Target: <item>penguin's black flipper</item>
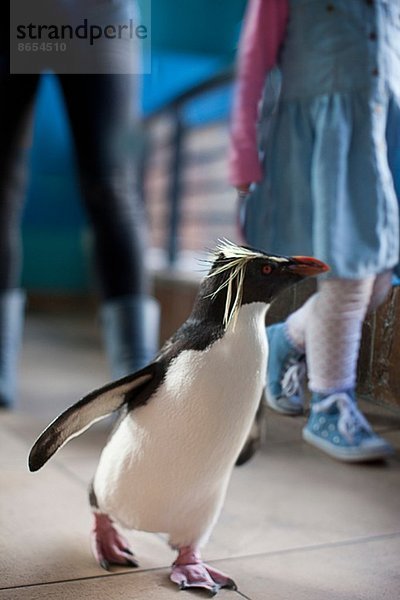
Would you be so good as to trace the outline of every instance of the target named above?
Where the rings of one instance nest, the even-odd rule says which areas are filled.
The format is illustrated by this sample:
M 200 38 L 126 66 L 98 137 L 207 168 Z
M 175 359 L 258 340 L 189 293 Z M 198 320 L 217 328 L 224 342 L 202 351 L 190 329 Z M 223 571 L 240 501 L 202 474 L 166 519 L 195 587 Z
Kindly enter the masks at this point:
M 94 391 L 87 395 L 56 418 L 43 432 L 32 447 L 29 456 L 29 471 L 37 471 L 50 459 L 53 454 L 71 439 L 81 434 L 93 424 L 121 408 L 125 403 L 131 409 L 144 404 L 158 385 L 164 374 L 158 362 L 151 364 L 139 371 Z

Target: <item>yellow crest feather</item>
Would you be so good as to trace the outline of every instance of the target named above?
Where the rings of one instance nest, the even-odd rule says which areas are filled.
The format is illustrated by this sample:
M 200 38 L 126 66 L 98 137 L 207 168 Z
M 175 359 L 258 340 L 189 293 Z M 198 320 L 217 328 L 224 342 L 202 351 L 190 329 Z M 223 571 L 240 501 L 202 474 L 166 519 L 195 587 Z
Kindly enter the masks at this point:
M 230 323 L 235 325 L 243 294 L 243 285 L 247 263 L 253 259 L 265 257 L 262 253 L 237 245 L 225 239 L 219 241 L 211 256 L 212 263 L 222 255 L 227 259 L 227 262 L 219 266 L 207 275 L 207 277 L 213 277 L 230 270 L 230 273 L 226 280 L 209 296 L 214 298 L 220 291 L 226 287 L 227 291 L 223 323 L 226 329 Z M 236 295 L 232 303 L 233 286 L 236 281 Z

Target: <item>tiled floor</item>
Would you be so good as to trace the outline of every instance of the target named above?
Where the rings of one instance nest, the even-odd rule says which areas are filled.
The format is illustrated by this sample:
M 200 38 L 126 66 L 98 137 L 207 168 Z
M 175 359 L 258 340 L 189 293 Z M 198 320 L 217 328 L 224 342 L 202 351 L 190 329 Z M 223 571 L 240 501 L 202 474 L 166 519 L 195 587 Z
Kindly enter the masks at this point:
M 397 600 L 400 596 L 400 453 L 385 464 L 359 466 L 341 465 L 301 442 L 302 419 L 281 418 L 269 412 L 268 439 L 263 449 L 252 462 L 234 472 L 223 513 L 204 554 L 205 558 L 232 576 L 238 584 L 239 592 L 222 591 L 219 597 L 258 600 Z M 35 474 L 28 473 L 26 463 L 29 448 L 42 427 L 61 410 L 86 392 L 107 380 L 107 372 L 94 323 L 78 315 L 68 318 L 32 315 L 28 319 L 21 374 L 21 402 L 16 412 L 0 414 L 0 600 L 166 600 L 204 597 L 202 593 L 179 592 L 168 580 L 168 567 L 174 555 L 161 536 L 139 533 L 128 534 L 141 565 L 138 570 L 118 569 L 108 575 L 94 563 L 89 546 L 90 513 L 87 503 L 87 487 L 108 429 L 101 424 L 70 443 L 41 471 Z M 369 405 L 364 408 L 372 423 L 400 450 L 400 417 Z

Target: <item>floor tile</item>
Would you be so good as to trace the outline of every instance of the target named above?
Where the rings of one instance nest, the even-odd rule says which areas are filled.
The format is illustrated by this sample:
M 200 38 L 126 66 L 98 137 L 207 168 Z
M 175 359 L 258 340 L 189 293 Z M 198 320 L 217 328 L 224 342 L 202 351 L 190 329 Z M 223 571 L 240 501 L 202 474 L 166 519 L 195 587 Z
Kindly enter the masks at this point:
M 319 543 L 329 543 L 346 539 L 391 532 L 400 528 L 399 516 L 400 512 L 400 463 L 392 459 L 385 464 L 355 465 L 346 465 L 329 458 L 305 443 L 282 445 L 268 445 L 250 462 L 234 471 L 222 514 L 206 549 L 207 557 L 216 558 L 254 553 Z
M 214 566 L 232 576 L 238 585 L 239 593 L 222 590 L 218 596 L 222 600 L 245 598 L 252 600 L 320 600 L 324 598 L 331 600 L 375 600 L 379 598 L 390 600 L 397 598 L 400 582 L 398 567 L 398 556 L 400 549 L 400 535 L 354 543 L 350 543 L 273 553 L 215 562 Z M 150 571 L 126 573 L 110 576 L 13 589 L 0 590 L 0 600 L 74 600 L 79 597 L 88 600 L 145 600 L 170 600 L 208 597 L 200 593 L 180 593 L 168 580 L 168 570 L 154 570 Z
M 64 316 L 33 314 L 27 318 L 20 371 L 20 397 L 17 408 L 35 416 L 42 414 L 51 420 L 63 410 L 81 398 L 85 394 L 109 381 L 110 377 L 98 330 L 95 324 L 95 316 L 79 315 Z
M 26 470 L 27 468 L 27 457 L 26 446 L 10 431 L 8 427 L 4 425 L 4 419 L 3 420 L 0 414 L 0 469 L 20 468 Z
M 169 581 L 169 570 L 154 570 L 99 578 L 82 581 L 73 581 L 49 585 L 43 585 L 26 588 L 11 589 L 0 591 L 0 600 L 111 600 L 185 600 L 207 598 L 211 597 L 206 593 L 196 592 L 191 593 L 179 591 L 177 587 Z M 241 596 L 235 592 L 222 589 L 216 597 L 221 600 L 241 600 Z
M 400 535 L 375 540 L 327 547 L 262 555 L 227 561 L 216 562 L 215 566 L 229 573 L 235 580 L 241 592 L 252 600 L 378 600 L 395 600 L 399 597 L 400 583 L 399 563 L 400 543 Z
M 91 555 L 89 538 L 91 521 L 86 492 L 62 475 L 55 468 L 50 468 L 35 478 L 34 483 L 26 481 L 29 475 L 1 471 L 0 485 L 3 490 L 6 484 L 12 494 L 11 500 L 3 491 L 0 497 L 0 528 L 2 532 L 0 543 L 0 570 L 2 574 L 0 588 L 12 585 L 21 585 L 70 579 L 77 579 L 89 576 L 97 576 L 102 572 Z M 138 558 L 142 569 L 166 566 L 172 562 L 170 551 L 165 545 L 164 541 L 151 534 L 136 532 L 134 536 L 127 535 Z
M 381 568 L 384 573 L 384 560 L 379 559 L 365 575 L 362 565 L 363 551 L 367 566 L 374 551 L 387 558 L 389 590 L 393 580 L 390 552 L 398 552 L 398 538 L 390 537 L 367 543 L 365 538 L 393 534 L 399 530 L 400 498 L 400 418 L 389 411 L 363 402 L 362 409 L 375 428 L 397 447 L 399 453 L 386 464 L 358 466 L 338 463 L 301 441 L 304 418 L 291 419 L 268 412 L 267 437 L 262 449 L 250 463 L 235 470 L 222 514 L 203 555 L 209 560 L 218 559 L 218 565 L 239 580 L 240 590 L 253 600 L 260 598 L 289 599 L 370 600 L 380 597 L 394 600 L 395 596 L 378 594 Z M 108 434 L 109 424 L 102 422 L 68 444 L 37 474 L 28 473 L 26 463 L 29 448 L 45 425 L 84 394 L 108 380 L 103 353 L 93 323 L 88 326 L 85 320 L 37 316 L 29 321 L 21 372 L 21 401 L 16 412 L 0 412 L 0 587 L 15 587 L 0 592 L 0 600 L 102 598 L 133 598 L 166 600 L 177 592 L 168 583 L 167 571 L 118 572 L 103 575 L 92 558 L 89 547 L 90 513 L 87 502 L 87 487 Z M 160 536 L 135 532 L 127 534 L 144 570 L 169 566 L 174 556 Z M 355 581 L 350 581 L 351 561 L 355 564 Z M 376 576 L 376 583 L 364 584 L 369 581 L 370 571 Z M 341 568 L 345 574 L 343 582 L 339 581 Z M 238 596 L 227 592 L 221 598 Z M 352 545 L 337 546 L 350 540 Z M 332 576 L 329 570 L 330 560 L 333 564 Z
M 17 439 L 0 427 L 0 450 L 8 446 L 10 460 L 4 452 L 0 462 L 0 588 L 9 585 L 21 585 L 97 575 L 101 572 L 91 555 L 89 539 L 91 520 L 86 487 L 53 461 L 36 474 L 29 473 L 26 464 L 26 446 Z M 164 567 L 171 563 L 174 555 L 161 538 L 153 534 L 136 532 L 127 534 L 142 568 Z
M 385 464 L 358 466 L 338 463 L 301 441 L 284 443 L 269 440 L 259 454 L 245 466 L 235 469 L 222 514 L 210 540 L 204 551 L 207 558 L 217 559 L 320 543 L 327 543 L 349 538 L 391 532 L 400 512 L 400 498 L 398 494 L 400 483 L 400 461 L 392 460 Z M 94 429 L 73 440 L 54 457 L 49 464 L 58 467 L 63 473 L 81 484 L 85 490 L 92 477 L 96 467 L 98 456 L 108 434 L 108 429 L 99 423 Z M 386 436 L 394 443 L 400 443 L 400 433 L 392 432 Z M 174 557 L 166 547 L 163 564 L 168 564 Z M 271 428 L 283 419 L 272 414 L 269 419 Z M 23 428 L 20 423 L 14 427 L 22 436 Z M 297 423 L 297 435 L 301 438 L 301 424 Z M 139 535 L 134 533 L 132 539 Z

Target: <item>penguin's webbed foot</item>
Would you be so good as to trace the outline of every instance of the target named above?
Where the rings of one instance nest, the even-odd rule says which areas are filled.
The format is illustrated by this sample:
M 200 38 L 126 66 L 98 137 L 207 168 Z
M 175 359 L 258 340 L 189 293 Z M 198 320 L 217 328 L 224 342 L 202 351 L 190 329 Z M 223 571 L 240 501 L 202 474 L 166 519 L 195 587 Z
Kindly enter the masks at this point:
M 100 513 L 94 513 L 95 520 L 91 536 L 91 541 L 92 551 L 96 560 L 100 566 L 106 570 L 110 570 L 110 565 L 119 565 L 133 567 L 138 567 L 139 565 L 134 555 L 130 549 L 127 540 L 117 531 L 108 515 Z
M 235 582 L 225 574 L 206 564 L 201 560 L 199 552 L 191 547 L 184 547 L 179 549 L 179 555 L 177 559 L 173 564 L 170 579 L 179 586 L 181 590 L 192 588 L 199 588 L 204 589 L 210 592 L 212 596 L 216 595 L 221 588 L 237 589 Z

